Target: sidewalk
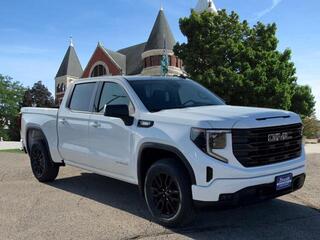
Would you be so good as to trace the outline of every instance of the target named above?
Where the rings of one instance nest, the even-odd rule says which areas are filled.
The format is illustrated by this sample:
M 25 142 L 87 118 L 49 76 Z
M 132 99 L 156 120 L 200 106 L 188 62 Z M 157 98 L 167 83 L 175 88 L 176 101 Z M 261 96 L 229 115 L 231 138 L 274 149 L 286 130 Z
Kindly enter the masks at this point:
M 320 145 L 319 143 L 317 144 L 307 144 L 305 145 L 305 149 L 307 154 L 320 154 Z
M 22 147 L 22 146 L 21 142 L 0 142 L 0 150 L 4 150 L 17 149 L 21 149 Z

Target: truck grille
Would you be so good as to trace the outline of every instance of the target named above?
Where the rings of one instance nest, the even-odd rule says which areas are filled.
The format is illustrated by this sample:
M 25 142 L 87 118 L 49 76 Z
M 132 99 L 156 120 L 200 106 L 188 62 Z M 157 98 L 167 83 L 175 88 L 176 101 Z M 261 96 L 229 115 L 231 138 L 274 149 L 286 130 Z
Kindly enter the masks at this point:
M 233 150 L 234 155 L 241 164 L 246 167 L 253 167 L 260 166 L 282 162 L 300 157 L 302 152 L 302 124 L 295 124 L 291 125 L 273 127 L 249 129 L 236 129 L 232 130 Z

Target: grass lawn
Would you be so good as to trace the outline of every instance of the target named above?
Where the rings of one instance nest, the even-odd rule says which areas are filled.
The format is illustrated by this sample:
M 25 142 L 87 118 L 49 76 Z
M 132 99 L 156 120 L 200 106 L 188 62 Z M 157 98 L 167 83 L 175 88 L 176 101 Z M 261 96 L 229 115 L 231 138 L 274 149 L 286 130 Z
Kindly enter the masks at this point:
M 6 149 L 8 150 L 4 149 L 6 150 L 0 150 L 0 153 L 17 153 L 22 154 L 23 153 L 24 155 L 24 151 L 23 151 L 19 149 Z

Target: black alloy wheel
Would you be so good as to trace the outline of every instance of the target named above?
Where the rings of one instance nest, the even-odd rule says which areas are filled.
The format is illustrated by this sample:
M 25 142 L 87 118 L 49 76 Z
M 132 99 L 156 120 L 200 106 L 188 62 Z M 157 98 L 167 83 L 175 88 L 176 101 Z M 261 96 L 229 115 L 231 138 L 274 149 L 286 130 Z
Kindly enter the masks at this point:
M 159 214 L 166 218 L 170 218 L 174 216 L 178 211 L 181 206 L 181 193 L 177 183 L 175 179 L 166 173 L 160 173 L 155 176 L 152 180 L 151 186 L 154 205 L 159 212 Z
M 186 225 L 192 220 L 194 213 L 193 202 L 192 198 L 190 178 L 184 166 L 176 159 L 161 159 L 152 165 L 147 172 L 144 184 L 144 192 L 147 205 L 150 212 L 156 221 L 165 226 L 170 227 L 174 227 Z
M 36 177 L 39 178 L 43 175 L 45 168 L 45 159 L 44 155 L 41 150 L 37 147 L 33 147 L 31 153 L 31 159 L 32 159 L 31 163 L 33 171 Z
M 36 179 L 41 182 L 49 182 L 55 180 L 58 174 L 59 170 L 59 165 L 55 164 L 51 159 L 49 151 L 46 147 L 46 145 L 41 141 L 37 141 L 32 144 L 30 151 L 30 158 L 32 171 Z

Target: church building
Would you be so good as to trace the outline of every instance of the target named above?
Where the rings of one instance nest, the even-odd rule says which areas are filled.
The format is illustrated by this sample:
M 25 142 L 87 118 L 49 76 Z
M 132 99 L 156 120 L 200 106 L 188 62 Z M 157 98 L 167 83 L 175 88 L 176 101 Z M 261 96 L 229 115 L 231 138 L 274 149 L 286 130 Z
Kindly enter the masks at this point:
M 176 42 L 167 20 L 163 9 L 161 7 L 151 32 L 147 41 L 139 44 L 115 51 L 108 49 L 99 41 L 92 55 L 85 68 L 83 69 L 75 50 L 72 39 L 58 71 L 55 78 L 56 102 L 60 104 L 67 86 L 73 81 L 80 78 L 85 78 L 102 76 L 107 75 L 111 76 L 118 75 L 142 75 L 157 76 L 161 75 L 161 59 L 165 53 L 168 59 L 168 71 L 167 75 L 171 76 L 176 75 L 185 75 L 183 63 L 178 57 L 174 55 L 173 48 Z M 212 0 L 199 0 L 194 10 L 199 13 L 204 11 L 217 12 Z

